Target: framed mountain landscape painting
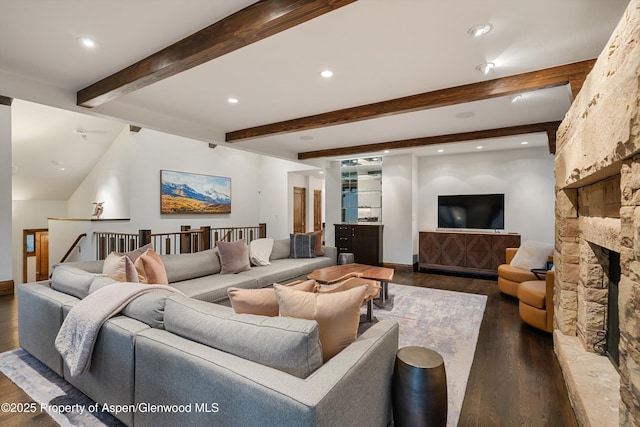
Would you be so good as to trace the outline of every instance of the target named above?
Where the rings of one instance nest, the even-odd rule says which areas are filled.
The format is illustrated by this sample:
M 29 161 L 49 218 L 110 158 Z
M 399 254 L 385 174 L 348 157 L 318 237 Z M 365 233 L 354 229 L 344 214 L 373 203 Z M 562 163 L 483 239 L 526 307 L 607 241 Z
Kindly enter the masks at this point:
M 161 214 L 226 214 L 231 213 L 231 178 L 181 172 L 161 170 Z

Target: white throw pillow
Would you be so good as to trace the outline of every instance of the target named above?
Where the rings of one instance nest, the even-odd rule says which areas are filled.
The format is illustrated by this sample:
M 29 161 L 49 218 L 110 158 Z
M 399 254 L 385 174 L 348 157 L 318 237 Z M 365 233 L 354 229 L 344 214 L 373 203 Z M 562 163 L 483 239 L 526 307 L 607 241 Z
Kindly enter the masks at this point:
M 250 252 L 249 254 L 250 260 L 253 265 L 260 266 L 270 265 L 271 264 L 269 260 L 273 247 L 274 240 L 271 238 L 260 238 L 262 239 L 257 239 L 250 242 Z
M 529 270 L 536 268 L 544 269 L 549 258 L 553 253 L 554 247 L 552 244 L 535 241 L 525 241 L 520 247 L 509 265 Z

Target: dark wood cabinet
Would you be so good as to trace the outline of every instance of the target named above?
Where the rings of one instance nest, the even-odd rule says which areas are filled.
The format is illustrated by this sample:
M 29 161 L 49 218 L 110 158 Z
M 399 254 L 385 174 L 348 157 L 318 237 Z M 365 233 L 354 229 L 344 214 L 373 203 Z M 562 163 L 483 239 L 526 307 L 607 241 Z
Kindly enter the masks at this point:
M 335 224 L 335 244 L 339 253 L 353 253 L 354 257 L 355 263 L 378 266 L 381 266 L 383 262 L 383 225 L 379 224 Z
M 521 239 L 519 234 L 507 234 L 455 232 L 445 232 L 433 231 L 433 232 L 419 232 L 419 268 L 468 272 L 487 273 L 496 274 L 498 266 L 506 262 L 505 251 L 507 247 L 519 247 Z

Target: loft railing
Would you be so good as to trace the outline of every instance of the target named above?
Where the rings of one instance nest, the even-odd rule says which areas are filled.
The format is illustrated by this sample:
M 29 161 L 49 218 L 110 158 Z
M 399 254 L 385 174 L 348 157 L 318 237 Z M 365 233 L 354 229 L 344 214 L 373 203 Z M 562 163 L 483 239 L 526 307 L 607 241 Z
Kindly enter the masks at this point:
M 96 259 L 101 260 L 105 259 L 110 252 L 128 252 L 150 243 L 158 254 L 192 253 L 216 247 L 217 242 L 224 241 L 229 242 L 244 239 L 248 242 L 260 238 L 266 237 L 266 224 L 262 223 L 256 226 L 236 227 L 219 227 L 215 228 L 204 226 L 198 229 L 192 229 L 187 225 L 182 225 L 180 231 L 165 233 L 154 233 L 147 229 L 142 229 L 135 233 L 94 232 L 96 244 Z

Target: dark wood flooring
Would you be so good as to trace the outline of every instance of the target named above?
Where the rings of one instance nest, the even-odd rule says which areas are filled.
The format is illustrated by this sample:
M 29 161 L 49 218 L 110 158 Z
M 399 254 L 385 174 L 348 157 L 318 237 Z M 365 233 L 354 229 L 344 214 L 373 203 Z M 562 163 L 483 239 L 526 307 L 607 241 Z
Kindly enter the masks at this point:
M 488 299 L 460 418 L 458 426 L 533 426 L 577 426 L 575 416 L 569 402 L 559 365 L 554 353 L 551 335 L 537 330 L 522 323 L 519 317 L 517 300 L 500 294 L 496 281 L 421 273 L 406 273 L 396 272 L 393 282 L 402 284 L 487 295 Z M 17 305 L 15 296 L 0 296 L 0 353 L 18 347 L 17 328 Z M 0 412 L 0 426 L 56 426 L 55 422 L 45 414 L 13 414 Z M 29 397 L 0 373 L 0 402 L 30 402 Z

